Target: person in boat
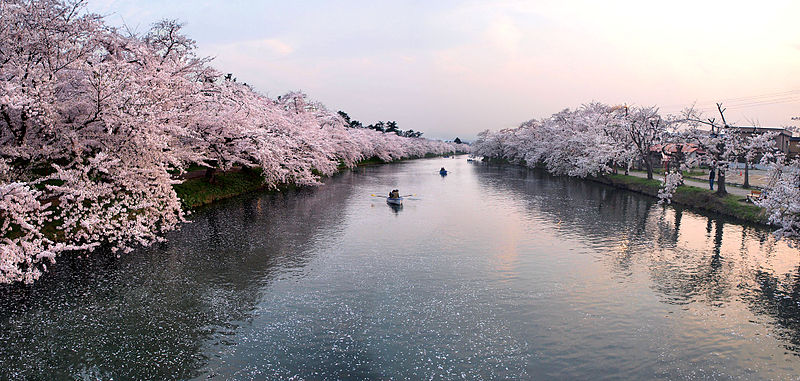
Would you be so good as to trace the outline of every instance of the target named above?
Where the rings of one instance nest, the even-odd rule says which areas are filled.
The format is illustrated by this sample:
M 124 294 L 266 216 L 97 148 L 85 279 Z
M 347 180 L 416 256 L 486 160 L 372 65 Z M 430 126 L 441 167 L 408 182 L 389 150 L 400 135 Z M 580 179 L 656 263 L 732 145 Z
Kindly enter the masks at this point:
M 392 198 L 400 198 L 399 190 L 395 189 L 389 193 L 389 197 Z
M 443 167 L 441 167 L 440 172 L 446 172 L 446 169 Z

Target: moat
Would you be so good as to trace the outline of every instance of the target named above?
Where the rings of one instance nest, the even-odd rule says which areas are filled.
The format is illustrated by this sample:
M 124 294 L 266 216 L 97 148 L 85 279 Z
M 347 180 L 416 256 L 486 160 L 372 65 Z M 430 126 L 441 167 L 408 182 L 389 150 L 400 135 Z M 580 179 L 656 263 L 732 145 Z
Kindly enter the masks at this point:
M 60 258 L 54 269 L 34 285 L 0 288 L 0 378 L 203 379 L 481 378 L 668 379 L 703 378 L 785 379 L 800 375 L 800 251 L 775 240 L 768 230 L 685 209 L 659 206 L 653 198 L 599 184 L 520 168 L 469 163 L 463 157 L 427 159 L 357 169 L 328 178 L 322 187 L 275 194 L 251 194 L 210 205 L 190 215 L 192 222 L 167 236 L 167 242 L 121 256 L 97 254 L 88 258 Z M 390 207 L 381 196 L 396 188 L 409 196 L 401 209 Z M 440 166 L 450 171 L 441 177 Z

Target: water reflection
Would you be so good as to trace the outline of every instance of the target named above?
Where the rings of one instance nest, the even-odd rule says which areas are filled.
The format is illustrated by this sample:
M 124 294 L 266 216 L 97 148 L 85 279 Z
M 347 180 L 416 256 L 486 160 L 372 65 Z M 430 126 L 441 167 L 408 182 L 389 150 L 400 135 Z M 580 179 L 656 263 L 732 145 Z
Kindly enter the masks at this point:
M 403 204 L 391 204 L 387 203 L 387 204 L 392 211 L 396 214 L 398 214 L 403 208 Z
M 526 199 L 528 211 L 538 216 L 548 216 L 551 223 L 558 225 L 569 224 L 569 231 L 562 231 L 562 235 L 581 240 L 586 244 L 598 248 L 611 271 L 622 277 L 634 277 L 636 268 L 644 268 L 652 282 L 651 287 L 661 296 L 663 303 L 686 306 L 698 303 L 723 310 L 728 304 L 742 304 L 752 312 L 769 318 L 775 335 L 784 340 L 786 349 L 800 356 L 800 267 L 796 266 L 800 255 L 784 243 L 776 241 L 767 229 L 734 222 L 722 216 L 697 214 L 678 206 L 665 208 L 657 205 L 655 199 L 569 178 L 553 177 L 543 172 L 504 167 L 483 166 L 476 169 L 482 185 Z M 734 325 L 733 329 L 740 333 L 753 322 L 749 319 Z M 549 195 L 545 197 L 530 197 L 533 195 Z
M 319 190 L 248 196 L 231 200 L 198 212 L 182 230 L 169 235 L 167 242 L 114 260 L 110 255 L 99 255 L 87 260 L 61 260 L 68 266 L 56 266 L 55 272 L 31 287 L 4 288 L 0 300 L 0 378 L 14 379 L 33 378 L 46 375 L 53 380 L 75 377 L 149 379 L 184 379 L 198 376 L 214 347 L 229 345 L 238 328 L 249 320 L 267 285 L 277 277 L 291 276 L 294 268 L 299 271 L 312 259 L 307 248 L 318 236 L 329 237 L 339 234 L 337 227 L 341 221 L 340 202 L 349 199 L 353 174 L 343 174 L 336 183 Z
M 756 271 L 755 278 L 757 287 L 744 294 L 744 298 L 750 302 L 751 309 L 754 313 L 771 317 L 776 323 L 776 334 L 785 341 L 785 348 L 796 355 L 800 354 L 800 302 L 800 266 L 791 273 L 783 274 L 778 276 L 760 269 Z

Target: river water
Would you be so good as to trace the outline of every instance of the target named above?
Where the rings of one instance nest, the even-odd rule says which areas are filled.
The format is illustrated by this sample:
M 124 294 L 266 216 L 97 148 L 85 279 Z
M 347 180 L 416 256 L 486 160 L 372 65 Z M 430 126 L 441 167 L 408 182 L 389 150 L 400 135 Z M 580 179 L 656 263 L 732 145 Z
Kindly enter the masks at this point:
M 356 169 L 328 179 L 322 187 L 278 194 L 253 194 L 221 202 L 194 213 L 191 223 L 168 235 L 168 242 L 117 258 L 107 255 L 60 260 L 53 271 L 33 286 L 0 288 L 0 379 L 188 379 L 340 379 L 344 378 L 453 379 L 561 378 L 594 379 L 797 378 L 800 370 L 800 253 L 760 228 L 741 225 L 728 219 L 657 205 L 654 199 L 599 184 L 517 168 L 468 163 L 463 157 L 429 159 Z M 384 195 L 394 188 L 414 195 L 399 210 L 370 194 Z M 437 172 L 442 165 L 450 171 L 446 177 Z

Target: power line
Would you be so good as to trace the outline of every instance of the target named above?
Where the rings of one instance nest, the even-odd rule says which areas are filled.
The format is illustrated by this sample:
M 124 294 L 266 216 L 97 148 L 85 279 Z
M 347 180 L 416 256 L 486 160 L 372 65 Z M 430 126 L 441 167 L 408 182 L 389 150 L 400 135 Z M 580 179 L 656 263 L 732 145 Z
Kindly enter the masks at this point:
M 800 94 L 800 89 L 795 89 L 791 90 L 764 94 L 748 96 L 728 98 L 715 101 L 694 102 L 695 109 L 714 109 L 717 103 L 722 103 L 727 107 L 733 108 L 748 107 L 755 105 L 759 105 L 758 102 L 773 102 L 778 103 L 795 101 Z M 667 109 L 679 107 L 689 107 L 687 103 L 662 106 Z M 763 103 L 767 105 L 772 103 Z
M 735 102 L 755 99 L 760 98 L 767 98 L 779 96 L 784 96 L 790 94 L 796 93 L 800 93 L 800 89 L 791 90 L 773 93 L 759 95 L 729 98 L 721 100 L 721 102 Z
M 800 103 L 800 95 L 789 97 L 769 100 L 758 101 L 746 103 L 734 104 L 729 106 L 727 105 L 723 106 L 733 109 L 745 108 L 777 104 L 788 103 Z

